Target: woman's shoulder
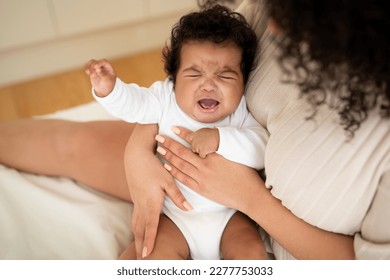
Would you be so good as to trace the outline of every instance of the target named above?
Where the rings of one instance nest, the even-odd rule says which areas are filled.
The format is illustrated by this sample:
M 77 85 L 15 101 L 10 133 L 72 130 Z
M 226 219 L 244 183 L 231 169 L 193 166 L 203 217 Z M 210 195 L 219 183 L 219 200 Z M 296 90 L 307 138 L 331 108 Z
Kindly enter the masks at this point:
M 267 26 L 268 18 L 264 0 L 244 0 L 241 4 L 236 10 L 236 11 L 244 16 L 249 24 L 254 30 L 259 39 L 263 34 Z

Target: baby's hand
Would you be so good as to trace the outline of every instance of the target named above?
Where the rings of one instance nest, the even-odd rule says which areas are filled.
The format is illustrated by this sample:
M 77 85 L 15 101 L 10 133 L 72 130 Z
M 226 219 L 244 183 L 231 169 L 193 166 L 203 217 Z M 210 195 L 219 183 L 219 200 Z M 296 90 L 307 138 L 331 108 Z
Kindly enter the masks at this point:
M 85 67 L 85 72 L 89 75 L 91 83 L 94 89 L 96 95 L 100 97 L 104 97 L 110 94 L 114 88 L 116 80 L 116 74 L 114 69 L 112 65 L 106 60 L 90 60 Z
M 201 158 L 204 158 L 209 154 L 216 152 L 219 146 L 219 132 L 217 128 L 202 128 L 192 133 L 191 137 L 191 141 L 192 151 L 196 153 L 198 153 Z

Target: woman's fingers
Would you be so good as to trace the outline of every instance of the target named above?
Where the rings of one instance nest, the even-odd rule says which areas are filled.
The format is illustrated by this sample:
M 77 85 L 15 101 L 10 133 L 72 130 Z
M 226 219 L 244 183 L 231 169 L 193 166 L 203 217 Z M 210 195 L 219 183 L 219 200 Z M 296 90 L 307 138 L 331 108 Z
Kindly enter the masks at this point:
M 155 138 L 162 146 L 157 147 L 157 152 L 167 160 L 171 164 L 169 165 L 176 167 L 180 171 L 194 178 L 198 173 L 197 165 L 199 164 L 199 160 L 201 160 L 198 155 L 194 153 L 189 149 L 181 144 L 175 141 L 168 137 L 164 137 L 158 134 Z
M 144 220 L 140 219 L 140 217 L 138 213 L 138 209 L 135 205 L 133 209 L 132 220 L 132 229 L 133 231 L 135 244 L 137 259 L 141 259 L 141 254 L 144 242 Z
M 139 214 L 140 210 L 135 204 L 132 219 L 132 227 L 134 235 L 137 258 L 138 259 L 144 258 L 150 254 L 153 250 L 156 237 L 160 214 L 160 210 L 156 208 L 151 206 L 146 213 Z
M 185 173 L 184 173 L 173 165 L 167 163 L 163 165 L 172 175 L 177 180 L 183 184 L 187 186 L 196 191 L 199 184 L 198 185 L 198 181 L 193 178 Z M 186 200 L 184 204 L 183 202 L 183 206 L 188 210 L 192 210 L 192 206 L 188 204 L 188 203 Z
M 164 190 L 166 194 L 172 201 L 175 205 L 184 211 L 189 211 L 193 209 L 192 206 L 186 199 L 174 181 L 173 181 L 169 184 L 167 184 L 164 188 Z M 163 166 L 170 172 L 172 169 L 167 164 Z
M 157 232 L 159 221 L 160 216 L 159 213 L 155 213 L 150 216 L 149 217 L 145 224 L 144 233 L 143 248 L 142 246 L 141 257 L 143 258 L 147 257 L 152 251 L 153 250 L 157 234 Z
M 187 129 L 183 127 L 175 126 L 174 126 L 171 128 L 173 132 L 188 143 L 191 144 L 193 135 L 193 131 Z

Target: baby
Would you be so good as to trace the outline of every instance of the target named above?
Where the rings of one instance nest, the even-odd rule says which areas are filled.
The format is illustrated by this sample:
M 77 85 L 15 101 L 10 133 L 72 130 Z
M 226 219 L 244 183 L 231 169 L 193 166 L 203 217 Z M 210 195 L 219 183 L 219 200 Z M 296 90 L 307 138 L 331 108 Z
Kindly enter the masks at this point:
M 263 167 L 265 142 L 268 134 L 254 119 L 247 109 L 244 94 L 245 86 L 252 68 L 257 46 L 257 38 L 242 16 L 218 5 L 209 9 L 191 13 L 182 17 L 172 30 L 170 42 L 163 50 L 165 67 L 168 77 L 165 81 L 157 81 L 149 88 L 144 88 L 134 84 L 125 84 L 116 76 L 115 71 L 107 60 L 91 60 L 85 68 L 90 77 L 95 98 L 110 113 L 126 121 L 146 124 L 155 123 L 159 125 L 159 133 L 173 138 L 188 146 L 185 142 L 176 135 L 177 126 L 184 127 L 193 131 L 191 145 L 193 151 L 203 158 L 215 151 L 230 160 L 258 169 Z M 177 208 L 167 195 L 165 199 L 154 251 L 146 258 L 151 259 L 266 259 L 265 249 L 256 226 L 250 219 L 233 209 L 228 208 L 203 197 L 176 181 L 179 188 L 190 204 L 187 212 Z

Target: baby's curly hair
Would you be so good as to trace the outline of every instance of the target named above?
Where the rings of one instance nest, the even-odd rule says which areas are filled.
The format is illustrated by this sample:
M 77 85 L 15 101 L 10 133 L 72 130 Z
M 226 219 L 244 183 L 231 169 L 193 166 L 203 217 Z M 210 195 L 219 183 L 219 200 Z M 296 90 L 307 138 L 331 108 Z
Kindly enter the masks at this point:
M 241 68 L 245 84 L 248 79 L 249 74 L 254 66 L 254 60 L 258 46 L 257 38 L 255 33 L 250 27 L 243 16 L 234 12 L 227 8 L 219 5 L 214 5 L 213 7 L 205 8 L 197 12 L 190 13 L 182 17 L 172 30 L 170 40 L 163 50 L 164 69 L 170 79 L 175 82 L 178 69 L 180 65 L 180 55 L 183 44 L 189 41 L 210 42 L 218 44 L 226 42 L 232 42 L 238 46 L 242 51 Z
M 280 64 L 286 75 L 286 82 L 293 82 L 300 86 L 301 92 L 313 106 L 313 118 L 317 107 L 326 104 L 339 112 L 342 127 L 353 135 L 372 110 L 379 107 L 383 117 L 390 117 L 390 31 L 390 6 L 386 1 L 374 0 L 265 0 L 269 15 L 279 26 L 283 32 L 283 36 L 278 36 L 277 40 L 281 53 L 279 58 Z M 202 5 L 211 6 L 222 1 L 202 0 Z

